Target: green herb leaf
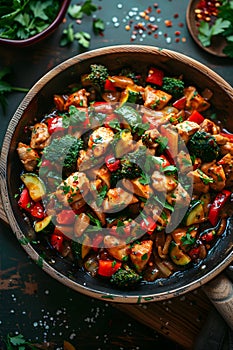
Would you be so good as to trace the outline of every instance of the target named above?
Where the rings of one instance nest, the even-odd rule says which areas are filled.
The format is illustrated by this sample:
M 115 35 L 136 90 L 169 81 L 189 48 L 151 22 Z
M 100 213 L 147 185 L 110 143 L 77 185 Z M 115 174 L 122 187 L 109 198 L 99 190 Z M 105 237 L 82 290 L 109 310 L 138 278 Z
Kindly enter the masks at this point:
M 101 33 L 105 30 L 105 25 L 103 20 L 101 19 L 95 19 L 93 22 L 93 32 L 97 35 Z
M 85 32 L 81 32 L 83 31 L 75 33 L 74 37 L 77 41 L 78 39 L 78 43 L 85 48 L 88 48 L 90 46 L 90 42 L 91 36 L 89 33 Z
M 96 201 L 96 203 L 98 207 L 102 205 L 100 204 L 102 204 L 105 197 L 108 191 L 108 186 L 106 185 L 104 185 L 101 189 L 97 196 Z

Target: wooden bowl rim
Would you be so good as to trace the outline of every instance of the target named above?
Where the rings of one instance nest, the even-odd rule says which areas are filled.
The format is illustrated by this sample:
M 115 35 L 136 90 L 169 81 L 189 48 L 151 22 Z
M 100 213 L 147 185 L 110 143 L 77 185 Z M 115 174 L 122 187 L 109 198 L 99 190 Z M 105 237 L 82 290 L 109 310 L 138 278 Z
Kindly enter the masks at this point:
M 135 52 L 144 54 L 148 53 L 175 59 L 182 60 L 183 62 L 207 75 L 216 81 L 223 87 L 233 103 L 233 88 L 221 77 L 216 73 L 201 63 L 180 53 L 165 49 L 161 49 L 156 47 L 137 45 L 116 45 L 90 51 L 86 53 L 80 54 L 68 59 L 52 69 L 48 72 L 39 80 L 35 84 L 27 94 L 18 107 L 8 126 L 3 143 L 0 161 L 0 174 L 1 194 L 5 211 L 9 222 L 14 233 L 22 246 L 27 253 L 37 264 L 41 264 L 41 258 L 29 242 L 25 242 L 25 236 L 21 230 L 14 214 L 10 201 L 7 183 L 7 173 L 8 155 L 12 138 L 15 128 L 20 120 L 23 116 L 24 110 L 44 85 L 58 74 L 72 66 L 77 64 L 82 61 L 88 59 L 114 53 L 118 53 L 122 54 Z M 88 287 L 70 279 L 58 271 L 54 269 L 52 265 L 44 261 L 41 267 L 46 272 L 53 278 L 76 291 L 91 297 L 103 300 L 107 300 L 112 302 L 127 303 L 144 303 L 172 298 L 183 294 L 193 290 L 208 282 L 215 277 L 227 267 L 233 261 L 233 252 L 231 248 L 220 264 L 201 277 L 190 283 L 185 285 L 181 288 L 171 289 L 167 292 L 148 294 L 142 292 L 137 295 L 122 295 L 121 292 L 116 290 L 116 293 L 103 293 L 97 289 Z

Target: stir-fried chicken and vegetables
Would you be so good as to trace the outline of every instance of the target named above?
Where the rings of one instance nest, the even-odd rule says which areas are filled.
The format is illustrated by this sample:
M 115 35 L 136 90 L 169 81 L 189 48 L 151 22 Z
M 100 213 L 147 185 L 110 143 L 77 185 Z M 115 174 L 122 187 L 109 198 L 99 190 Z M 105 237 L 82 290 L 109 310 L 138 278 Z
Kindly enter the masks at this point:
M 70 86 L 64 94 L 54 95 L 54 108 L 34 125 L 28 128 L 28 143 L 19 142 L 17 150 L 24 169 L 21 175 L 22 185 L 19 195 L 18 205 L 33 223 L 37 239 L 46 239 L 51 249 L 65 259 L 69 259 L 77 269 L 83 269 L 92 276 L 104 279 L 117 288 L 132 288 L 141 283 L 153 282 L 202 262 L 219 239 L 223 239 L 227 221 L 232 213 L 233 159 L 233 136 L 211 117 L 211 90 L 199 91 L 197 87 L 185 83 L 182 76 L 173 77 L 156 67 L 150 67 L 145 76 L 137 74 L 127 67 L 116 75 L 111 74 L 105 66 L 95 64 L 90 66 L 90 71 L 82 76 L 79 85 Z

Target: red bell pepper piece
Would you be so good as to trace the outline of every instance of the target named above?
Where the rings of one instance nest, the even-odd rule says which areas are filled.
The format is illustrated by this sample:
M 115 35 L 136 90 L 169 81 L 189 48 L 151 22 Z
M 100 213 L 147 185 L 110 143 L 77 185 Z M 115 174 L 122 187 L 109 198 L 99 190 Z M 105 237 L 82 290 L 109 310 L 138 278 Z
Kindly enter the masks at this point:
M 214 238 L 214 233 L 215 232 L 211 231 L 209 232 L 208 232 L 201 236 L 201 240 L 204 242 L 211 242 Z
M 99 260 L 99 263 L 98 274 L 102 276 L 109 277 L 111 276 L 121 267 L 122 263 L 114 260 Z
M 72 209 L 65 209 L 61 211 L 60 211 L 57 216 L 56 219 L 57 223 L 61 225 L 70 225 L 74 223 L 76 215 L 73 211 Z
M 50 160 L 46 159 L 43 159 L 43 160 L 40 167 L 44 167 L 52 169 L 50 168 L 52 168 L 52 164 Z
M 205 118 L 196 110 L 195 109 L 187 119 L 189 121 L 194 122 L 200 125 L 204 120 Z
M 20 197 L 18 201 L 18 205 L 23 209 L 29 212 L 30 212 L 30 208 L 33 204 L 33 201 L 32 201 L 30 196 L 29 193 L 28 189 L 25 187 L 22 191 L 20 195 Z
M 54 133 L 55 132 L 62 131 L 66 128 L 63 127 L 63 118 L 60 116 L 55 116 L 57 117 L 53 117 L 49 118 L 47 122 L 48 126 L 48 130 L 50 134 Z
M 161 166 L 162 168 L 166 168 L 166 167 L 171 165 L 171 164 L 165 155 L 160 155 L 159 158 L 161 158 L 162 161 Z
M 151 83 L 156 85 L 161 86 L 163 85 L 163 81 L 164 73 L 162 70 L 152 67 L 149 70 L 146 80 L 147 83 Z
M 174 102 L 173 105 L 173 107 L 178 108 L 176 109 L 181 110 L 185 108 L 186 104 L 186 100 L 187 100 L 186 96 L 184 96 Z
M 108 79 L 106 79 L 104 86 L 104 90 L 109 91 L 116 91 L 116 89 L 113 83 L 114 82 L 112 82 Z
M 224 137 L 228 138 L 229 142 L 233 142 L 233 134 L 221 132 L 220 135 L 222 135 Z
M 39 219 L 43 219 L 45 216 L 44 209 L 41 203 L 39 202 L 37 202 L 31 206 L 30 209 L 30 214 L 34 217 Z
M 193 260 L 197 260 L 199 256 L 200 252 L 200 248 L 198 247 L 197 247 L 190 249 L 190 251 L 188 253 L 188 254 L 191 258 Z
M 148 216 L 147 218 L 143 219 L 140 223 L 140 225 L 141 229 L 151 235 L 156 228 L 157 226 L 156 222 L 154 221 L 152 217 Z
M 92 241 L 92 249 L 95 251 L 97 251 L 99 248 L 100 243 L 103 241 L 103 236 L 100 232 L 99 234 L 96 234 Z
M 54 248 L 59 252 L 61 253 L 62 252 L 64 237 L 61 235 L 54 233 L 51 235 L 50 242 L 51 244 L 53 248 Z
M 105 157 L 105 161 L 106 165 L 109 170 L 109 171 L 113 172 L 117 170 L 120 166 L 120 160 L 117 160 L 114 156 L 114 155 L 110 154 L 112 155 L 109 155 Z
M 224 205 L 231 195 L 231 191 L 227 190 L 223 190 L 217 194 L 210 208 L 208 218 L 210 222 L 215 227 L 218 221 L 220 211 Z
M 107 114 L 112 112 L 113 110 L 113 108 L 109 102 L 101 101 L 97 101 L 95 102 L 91 105 L 95 108 L 96 112 L 104 113 Z

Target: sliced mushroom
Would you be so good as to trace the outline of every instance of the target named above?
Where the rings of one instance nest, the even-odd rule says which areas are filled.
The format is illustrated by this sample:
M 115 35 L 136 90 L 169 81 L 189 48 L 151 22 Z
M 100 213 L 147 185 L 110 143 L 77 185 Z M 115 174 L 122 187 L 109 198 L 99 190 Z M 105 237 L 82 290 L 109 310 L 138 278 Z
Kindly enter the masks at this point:
M 76 219 L 74 225 L 74 233 L 76 237 L 81 237 L 84 232 L 90 224 L 90 220 L 89 216 L 84 213 L 81 213 Z

